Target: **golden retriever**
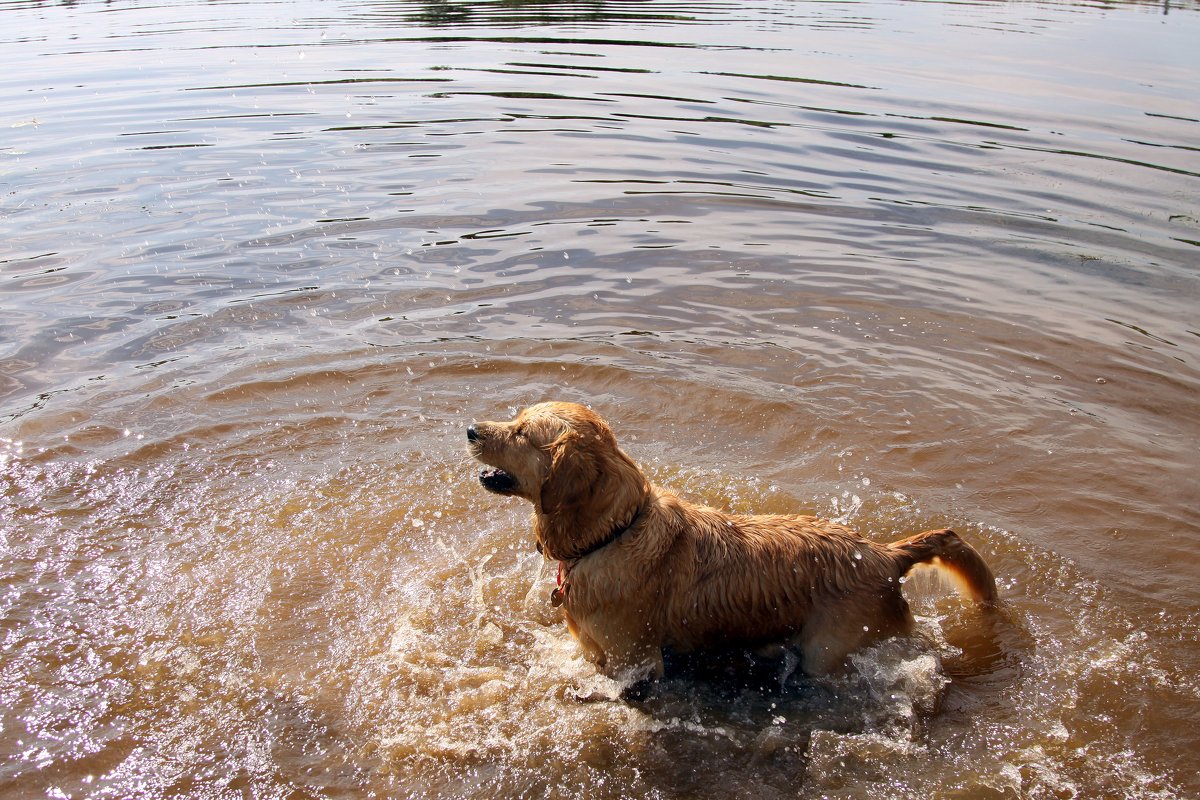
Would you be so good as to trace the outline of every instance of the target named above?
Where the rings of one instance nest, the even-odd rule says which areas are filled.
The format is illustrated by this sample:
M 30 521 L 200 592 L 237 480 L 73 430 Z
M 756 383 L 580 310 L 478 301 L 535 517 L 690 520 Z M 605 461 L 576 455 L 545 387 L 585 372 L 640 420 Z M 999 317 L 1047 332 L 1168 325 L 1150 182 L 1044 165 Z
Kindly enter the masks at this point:
M 469 452 L 486 466 L 479 480 L 490 492 L 524 498 L 533 504 L 533 526 L 540 552 L 559 563 L 558 586 L 551 595 L 588 660 L 610 678 L 637 679 L 662 677 L 664 652 L 684 654 L 740 647 L 751 649 L 782 645 L 797 648 L 805 671 L 814 675 L 838 669 L 850 653 L 874 640 L 909 632 L 914 620 L 901 591 L 902 578 L 917 564 L 935 565 L 954 579 L 961 592 L 988 608 L 999 603 L 992 573 L 978 553 L 951 530 L 930 530 L 890 544 L 878 544 L 837 523 L 812 516 L 739 516 L 689 503 L 653 484 L 619 447 L 609 426 L 585 405 L 549 401 L 525 409 L 511 422 L 476 422 L 467 429 Z

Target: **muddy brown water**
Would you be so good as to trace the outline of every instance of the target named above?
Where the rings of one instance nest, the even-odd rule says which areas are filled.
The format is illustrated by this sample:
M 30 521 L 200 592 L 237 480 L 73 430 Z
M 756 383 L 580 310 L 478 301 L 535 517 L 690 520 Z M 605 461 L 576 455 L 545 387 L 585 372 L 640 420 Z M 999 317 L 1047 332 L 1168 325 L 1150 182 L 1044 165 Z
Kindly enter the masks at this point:
M 1200 8 L 1195 3 L 447 2 L 44 3 L 0 1 L 0 796 L 7 797 L 1182 798 L 1200 794 L 1199 404 Z M 919 632 L 858 653 L 848 674 L 814 681 L 786 669 L 680 673 L 634 701 L 584 663 L 548 601 L 555 571 L 533 551 L 523 505 L 482 493 L 464 448 L 465 426 L 549 397 L 591 403 L 653 479 L 693 499 L 739 511 L 822 513 L 884 540 L 951 525 L 994 565 L 1008 616 L 990 625 L 926 580 L 911 583 Z

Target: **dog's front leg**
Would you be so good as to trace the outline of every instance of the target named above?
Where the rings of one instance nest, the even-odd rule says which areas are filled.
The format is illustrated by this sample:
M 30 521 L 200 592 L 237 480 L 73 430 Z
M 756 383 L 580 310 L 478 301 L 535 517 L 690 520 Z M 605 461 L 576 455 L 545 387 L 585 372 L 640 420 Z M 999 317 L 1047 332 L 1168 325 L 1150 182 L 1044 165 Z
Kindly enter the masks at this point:
M 637 655 L 629 654 L 607 658 L 602 672 L 609 677 L 620 682 L 634 684 L 659 680 L 664 676 L 664 665 L 661 649 L 656 648 L 652 651 L 644 651 Z
M 642 620 L 628 620 L 602 616 L 585 620 L 573 619 L 568 613 L 569 627 L 581 644 L 585 656 L 604 676 L 626 683 L 648 680 L 657 680 L 663 676 L 664 668 L 661 640 Z
M 632 639 L 618 639 L 610 636 L 605 649 L 603 663 L 597 663 L 598 668 L 608 677 L 623 683 L 635 684 L 639 682 L 659 680 L 664 676 L 664 665 L 661 645 L 651 637 Z

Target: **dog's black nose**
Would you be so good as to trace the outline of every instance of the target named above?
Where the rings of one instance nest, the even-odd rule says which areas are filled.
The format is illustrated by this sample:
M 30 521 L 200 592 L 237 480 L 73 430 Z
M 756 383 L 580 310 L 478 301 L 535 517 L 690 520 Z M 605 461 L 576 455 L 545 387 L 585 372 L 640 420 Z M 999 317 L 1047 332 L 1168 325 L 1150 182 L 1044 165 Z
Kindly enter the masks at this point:
M 476 428 L 472 423 L 467 429 L 467 437 L 469 441 L 478 441 L 478 434 Z

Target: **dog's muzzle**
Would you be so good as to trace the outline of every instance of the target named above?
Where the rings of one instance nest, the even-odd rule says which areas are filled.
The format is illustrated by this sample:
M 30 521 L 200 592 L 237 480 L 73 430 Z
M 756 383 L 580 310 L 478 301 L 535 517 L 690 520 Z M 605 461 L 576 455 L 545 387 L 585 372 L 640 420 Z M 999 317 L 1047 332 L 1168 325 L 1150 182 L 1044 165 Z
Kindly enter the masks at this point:
M 480 471 L 479 481 L 482 486 L 489 491 L 500 494 L 512 494 L 517 488 L 517 482 L 515 478 L 505 471 L 498 468 L 490 467 Z M 466 431 L 468 445 L 472 455 L 479 459 L 481 448 L 481 435 L 475 424 L 471 424 Z
M 484 488 L 492 492 L 500 494 L 510 494 L 517 489 L 517 482 L 510 474 L 502 470 L 494 468 L 489 468 L 482 471 L 479 476 L 479 481 Z

